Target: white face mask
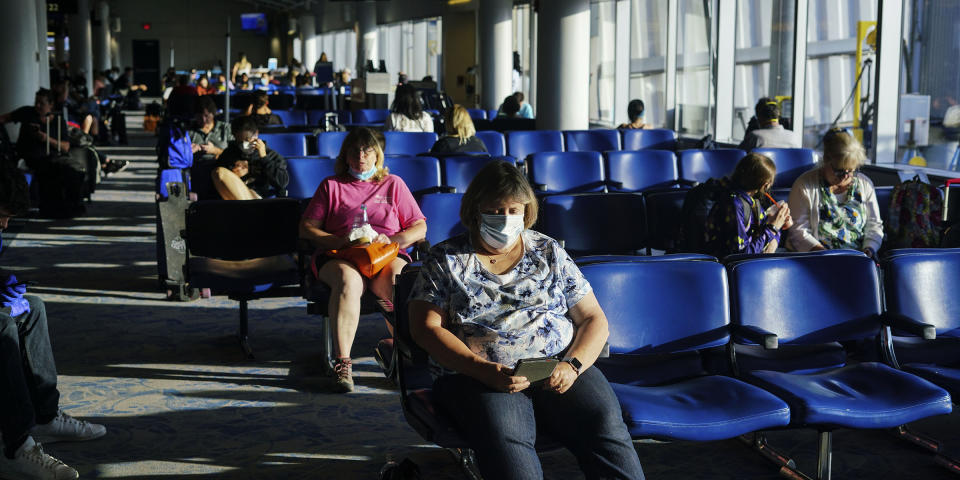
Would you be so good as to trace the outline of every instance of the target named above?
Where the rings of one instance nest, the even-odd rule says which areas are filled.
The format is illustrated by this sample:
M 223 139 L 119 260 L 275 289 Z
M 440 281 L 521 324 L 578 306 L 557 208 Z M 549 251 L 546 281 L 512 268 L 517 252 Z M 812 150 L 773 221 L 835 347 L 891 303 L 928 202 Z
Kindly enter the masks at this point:
M 524 228 L 524 215 L 505 215 L 481 214 L 480 236 L 484 242 L 494 249 L 502 249 L 513 245 Z
M 269 79 L 266 77 L 261 77 L 260 79 L 260 83 L 265 86 L 269 84 Z
M 253 140 L 257 140 L 255 139 L 254 139 L 250 141 L 246 141 L 242 142 L 242 150 L 245 152 L 252 152 L 256 150 L 256 148 L 254 145 Z

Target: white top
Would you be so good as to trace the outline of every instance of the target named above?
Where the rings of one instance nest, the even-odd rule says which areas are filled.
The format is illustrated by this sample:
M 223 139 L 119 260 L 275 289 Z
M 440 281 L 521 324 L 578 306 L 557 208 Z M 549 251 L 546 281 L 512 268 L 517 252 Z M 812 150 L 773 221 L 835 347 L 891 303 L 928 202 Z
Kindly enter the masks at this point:
M 384 131 L 422 132 L 434 132 L 434 127 L 433 120 L 429 113 L 422 111 L 420 119 L 413 120 L 400 113 L 390 113 L 384 126 Z
M 809 251 L 814 247 L 821 244 L 817 236 L 819 231 L 820 182 L 821 174 L 821 166 L 803 174 L 793 183 L 788 202 L 794 224 L 788 231 L 787 245 L 792 250 L 804 252 Z M 858 182 L 866 209 L 866 223 L 864 227 L 863 248 L 871 247 L 875 253 L 879 248 L 884 237 L 883 226 L 874 187 L 871 180 L 866 176 L 858 172 L 853 181 Z

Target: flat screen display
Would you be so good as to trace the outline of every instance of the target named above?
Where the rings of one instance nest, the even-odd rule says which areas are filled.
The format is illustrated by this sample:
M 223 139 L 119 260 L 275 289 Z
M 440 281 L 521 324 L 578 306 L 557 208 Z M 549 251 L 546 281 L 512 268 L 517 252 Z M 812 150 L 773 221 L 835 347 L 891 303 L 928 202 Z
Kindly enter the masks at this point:
M 245 13 L 241 15 L 241 29 L 244 31 L 251 31 L 259 35 L 267 35 L 268 31 L 267 20 L 265 13 Z

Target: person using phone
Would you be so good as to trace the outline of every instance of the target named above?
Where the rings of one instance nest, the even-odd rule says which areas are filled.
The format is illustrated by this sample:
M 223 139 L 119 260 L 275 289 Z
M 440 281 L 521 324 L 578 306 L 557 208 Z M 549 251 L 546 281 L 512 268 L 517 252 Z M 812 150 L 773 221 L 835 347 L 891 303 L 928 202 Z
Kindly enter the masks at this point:
M 739 161 L 728 183 L 728 190 L 713 205 L 708 215 L 705 233 L 708 252 L 718 258 L 737 253 L 773 253 L 779 245 L 782 230 L 792 225 L 789 206 L 782 202 L 769 207 L 769 214 L 760 206 L 762 197 L 772 185 L 776 172 L 775 164 L 770 158 L 752 152 Z
M 592 368 L 608 337 L 607 320 L 585 277 L 556 240 L 529 229 L 537 219 L 537 200 L 524 175 L 512 164 L 500 161 L 489 163 L 478 172 L 462 198 L 460 217 L 468 232 L 435 245 L 424 261 L 410 298 L 410 330 L 414 340 L 430 354 L 434 378 L 433 393 L 441 408 L 453 418 L 460 432 L 477 455 L 479 469 L 484 478 L 507 479 L 542 479 L 543 473 L 534 446 L 538 429 L 545 431 L 573 452 L 588 478 L 643 479 L 642 469 L 611 387 L 599 369 Z M 512 373 L 519 360 L 551 356 L 562 359 L 542 385 L 532 387 L 529 379 Z
M 234 138 L 222 152 L 218 158 L 212 175 L 214 187 L 224 200 L 245 200 L 262 198 L 284 191 L 289 181 L 289 176 L 286 166 L 286 161 L 281 155 L 269 148 L 263 140 L 258 138 L 259 129 L 252 117 L 239 117 L 232 122 L 232 133 Z

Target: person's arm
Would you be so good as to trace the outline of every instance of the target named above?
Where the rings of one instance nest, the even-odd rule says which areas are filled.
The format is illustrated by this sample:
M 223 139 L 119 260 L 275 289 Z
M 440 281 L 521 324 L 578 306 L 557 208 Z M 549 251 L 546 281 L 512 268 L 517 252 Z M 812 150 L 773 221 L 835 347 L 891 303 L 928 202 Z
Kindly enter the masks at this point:
M 13 112 L 11 112 L 4 114 L 0 114 L 0 124 L 4 124 L 10 122 L 13 114 Z
M 261 179 L 277 190 L 282 190 L 286 188 L 289 182 L 289 175 L 287 171 L 285 159 L 273 150 L 267 150 L 262 140 L 258 139 L 258 150 L 262 149 L 260 154 L 261 159 L 263 179 Z
M 589 292 L 568 311 L 568 315 L 576 326 L 574 340 L 564 356 L 575 358 L 580 361 L 581 365 L 579 374 L 570 363 L 564 362 L 559 363 L 545 383 L 544 388 L 554 390 L 561 394 L 568 390 L 573 384 L 581 373 L 592 366 L 602 351 L 609 335 L 608 322 L 593 292 Z
M 746 134 L 744 138 L 738 146 L 737 148 L 748 152 L 754 148 L 756 148 L 757 138 L 752 132 Z
M 816 237 L 812 234 L 811 217 L 812 202 L 805 186 L 802 182 L 803 176 L 794 183 L 789 195 L 788 202 L 794 223 L 789 230 L 790 241 L 789 243 L 793 250 L 803 252 L 817 250 L 823 250 L 824 248 Z
M 880 215 L 878 202 L 872 182 L 864 176 L 857 175 L 862 182 L 863 199 L 866 212 L 866 222 L 864 228 L 863 250 L 866 252 L 869 249 L 868 255 L 873 257 L 879 249 L 882 243 L 884 236 L 883 224 Z
M 400 248 L 403 249 L 407 248 L 411 245 L 424 239 L 427 228 L 426 222 L 423 220 L 418 220 L 405 229 L 400 231 L 395 234 L 388 237 L 389 241 L 392 243 L 398 243 Z
M 347 238 L 334 235 L 321 229 L 321 220 L 308 218 L 302 218 L 299 227 L 299 237 L 309 241 L 313 246 L 323 250 L 332 250 L 342 248 L 349 245 Z

